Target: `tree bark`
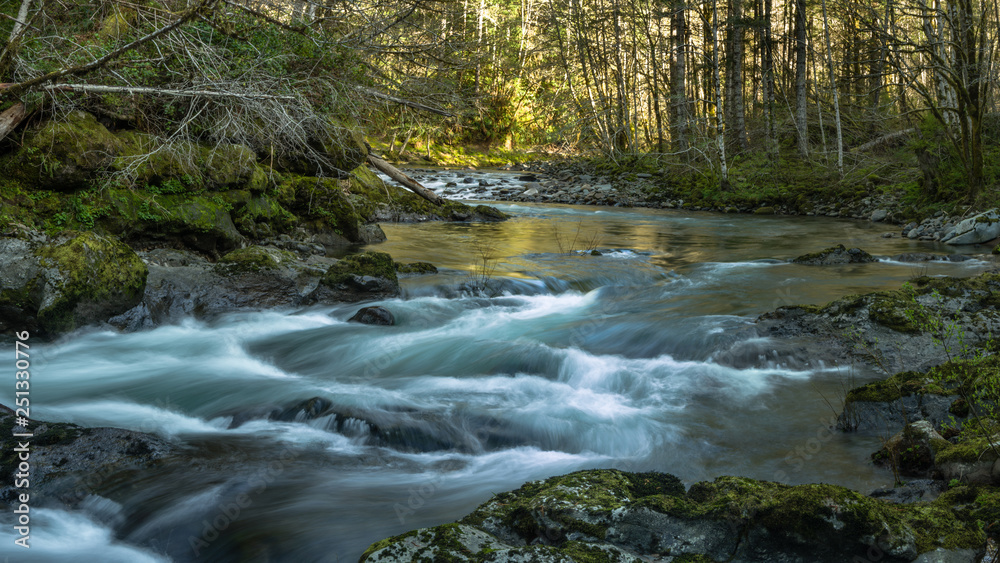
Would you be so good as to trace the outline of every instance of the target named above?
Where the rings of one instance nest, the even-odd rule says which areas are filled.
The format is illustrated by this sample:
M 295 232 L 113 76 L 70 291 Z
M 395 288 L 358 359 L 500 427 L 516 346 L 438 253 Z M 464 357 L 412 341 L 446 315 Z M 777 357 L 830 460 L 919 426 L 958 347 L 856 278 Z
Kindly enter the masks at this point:
M 674 151 L 686 154 L 688 150 L 688 103 L 686 93 L 685 75 L 686 57 L 686 24 L 684 0 L 675 0 L 671 17 L 672 37 L 674 53 L 670 67 L 671 127 L 671 136 Z
M 808 157 L 808 136 L 806 82 L 806 27 L 805 0 L 795 0 L 795 43 L 796 109 L 795 118 L 798 141 L 798 151 L 802 158 Z
M 0 141 L 4 138 L 23 121 L 27 114 L 25 104 L 18 102 L 0 114 Z
M 822 0 L 823 21 L 827 55 L 827 63 L 829 70 L 830 85 L 833 91 L 833 97 L 835 113 L 835 123 L 837 139 L 837 148 L 838 158 L 837 163 L 838 173 L 841 178 L 843 177 L 843 140 L 840 111 L 839 95 L 836 80 L 835 68 L 832 54 L 829 23 L 827 15 L 826 0 Z

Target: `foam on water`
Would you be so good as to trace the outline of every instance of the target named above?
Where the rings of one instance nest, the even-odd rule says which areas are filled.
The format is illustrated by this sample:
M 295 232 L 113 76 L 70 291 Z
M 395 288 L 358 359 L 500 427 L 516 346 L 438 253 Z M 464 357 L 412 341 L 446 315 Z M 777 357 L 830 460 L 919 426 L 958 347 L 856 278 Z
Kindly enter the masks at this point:
M 148 550 L 119 542 L 111 529 L 82 513 L 56 509 L 31 508 L 31 519 L 30 550 L 14 545 L 17 536 L 6 513 L 0 517 L 0 556 L 3 560 L 21 563 L 50 563 L 66 561 L 99 561 L 103 563 L 169 563 L 171 559 Z

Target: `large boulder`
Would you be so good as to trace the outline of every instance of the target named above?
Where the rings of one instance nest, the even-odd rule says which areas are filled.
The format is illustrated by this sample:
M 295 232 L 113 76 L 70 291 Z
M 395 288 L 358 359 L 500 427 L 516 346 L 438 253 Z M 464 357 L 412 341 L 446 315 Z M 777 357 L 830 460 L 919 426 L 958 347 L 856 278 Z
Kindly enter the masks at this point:
M 942 240 L 948 245 L 968 245 L 985 243 L 1000 237 L 1000 211 L 994 209 L 964 220 L 956 225 L 953 234 L 949 234 Z
M 316 120 L 301 125 L 307 130 L 306 146 L 298 146 L 262 156 L 267 158 L 277 170 L 310 176 L 326 176 L 344 178 L 349 177 L 351 171 L 364 164 L 367 159 L 368 151 L 361 128 L 353 124 Z M 266 146 L 264 150 L 272 150 L 273 146 Z
M 331 266 L 321 280 L 321 288 L 338 296 L 340 301 L 356 301 L 378 299 L 396 296 L 399 292 L 399 285 L 394 263 L 391 256 L 381 252 L 368 251 L 363 253 L 346 257 Z
M 61 333 L 92 323 L 104 321 L 137 305 L 142 299 L 148 273 L 147 267 L 131 249 L 119 241 L 90 232 L 66 235 L 61 240 L 45 243 L 17 238 L 0 238 L 0 261 L 6 265 L 0 273 L 0 332 L 34 330 L 50 335 Z
M 144 252 L 143 256 L 149 264 L 148 284 L 142 302 L 130 310 L 111 319 L 111 324 L 125 331 L 146 329 L 192 316 L 204 318 L 237 310 L 254 310 L 372 300 L 398 296 L 399 288 L 391 258 L 387 254 L 371 252 L 338 260 L 321 255 L 298 256 L 293 252 L 269 246 L 253 246 L 232 251 L 214 263 L 191 251 L 160 249 Z
M 118 151 L 120 142 L 92 115 L 82 111 L 75 111 L 59 120 L 48 121 L 27 135 L 23 145 L 8 165 L 8 174 L 28 184 L 51 190 L 70 191 L 85 188 L 97 173 L 110 165 Z
M 146 187 L 161 193 L 179 193 L 191 191 L 244 188 L 260 192 L 268 184 L 267 175 L 263 168 L 258 166 L 255 153 L 244 145 L 224 143 L 212 145 L 203 145 L 184 140 L 166 141 L 151 135 L 135 131 L 124 131 L 116 135 L 120 149 L 118 155 L 111 164 L 112 169 L 125 174 L 137 186 Z
M 932 503 L 894 505 L 839 486 L 821 484 L 792 486 L 737 477 L 721 477 L 711 482 L 695 483 L 687 492 L 677 478 L 663 473 L 628 473 L 615 470 L 590 470 L 529 483 L 515 491 L 497 494 L 458 523 L 418 530 L 377 542 L 361 556 L 362 563 L 437 560 L 460 561 L 644 561 L 667 554 L 677 561 L 703 561 L 815 563 L 869 560 L 930 562 L 935 561 L 974 562 L 987 537 L 975 520 L 961 517 L 952 510 L 946 497 Z

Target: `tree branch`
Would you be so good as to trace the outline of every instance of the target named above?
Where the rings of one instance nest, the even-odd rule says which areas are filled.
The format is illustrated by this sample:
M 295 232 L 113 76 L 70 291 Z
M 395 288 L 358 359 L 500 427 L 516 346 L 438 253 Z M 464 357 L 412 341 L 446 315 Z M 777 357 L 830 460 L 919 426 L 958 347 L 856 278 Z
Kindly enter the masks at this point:
M 366 87 L 357 86 L 356 90 L 364 94 L 377 98 L 389 101 L 424 111 L 448 117 L 454 117 L 455 115 L 447 111 L 435 108 L 411 101 L 391 96 Z
M 245 99 L 294 101 L 296 97 L 221 91 L 179 89 L 144 87 L 118 86 L 82 84 L 56 84 L 44 86 L 45 90 L 86 92 L 97 93 L 115 93 L 133 95 L 147 94 L 186 97 L 195 97 L 199 96 L 208 97 L 236 98 Z M 5 86 L 1 83 L 0 90 Z
M 200 10 L 213 4 L 218 0 L 201 0 L 198 4 L 180 13 L 177 20 L 113 51 L 86 64 L 54 71 L 26 81 L 10 85 L 4 90 L 0 92 L 0 98 L 7 97 L 16 97 L 26 90 L 45 83 L 70 75 L 81 75 L 102 67 L 110 61 L 135 48 L 173 30 L 196 17 Z

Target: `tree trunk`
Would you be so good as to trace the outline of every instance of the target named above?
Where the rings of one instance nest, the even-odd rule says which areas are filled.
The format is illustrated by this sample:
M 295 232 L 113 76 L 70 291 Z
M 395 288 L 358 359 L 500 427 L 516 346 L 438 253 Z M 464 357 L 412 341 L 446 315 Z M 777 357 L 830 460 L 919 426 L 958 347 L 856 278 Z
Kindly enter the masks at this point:
M 717 0 L 713 0 L 712 7 L 713 14 L 712 19 L 712 57 L 714 80 L 716 131 L 716 141 L 719 152 L 721 181 L 721 188 L 726 191 L 729 187 L 728 170 L 726 155 L 725 131 L 724 114 L 722 100 L 718 36 L 718 17 Z
M 795 21 L 795 51 L 796 81 L 796 109 L 795 118 L 798 141 L 798 151 L 802 158 L 808 157 L 808 136 L 806 82 L 806 27 L 805 0 L 796 0 Z
M 823 16 L 823 20 L 830 82 L 833 92 L 833 96 L 835 115 L 835 123 L 837 139 L 837 148 L 838 158 L 837 163 L 838 173 L 841 178 L 843 177 L 843 139 L 841 123 L 839 96 L 833 59 L 832 54 L 829 23 L 827 15 L 826 0 L 821 1 Z
M 382 159 L 370 153 L 368 157 L 369 162 L 377 169 L 423 198 L 436 205 L 445 204 L 445 200 L 430 190 L 421 185 L 415 180 L 394 167 Z
M 671 86 L 670 90 L 671 104 L 671 136 L 674 151 L 686 154 L 689 149 L 688 144 L 688 103 L 686 93 L 685 75 L 686 51 L 686 29 L 685 6 L 682 0 L 675 0 L 671 16 L 672 38 L 674 53 L 671 63 L 670 72 Z
M 735 151 L 746 151 L 747 144 L 745 118 L 743 73 L 744 59 L 744 32 L 742 0 L 729 0 L 729 30 L 726 43 L 726 66 L 727 70 L 725 87 L 726 93 L 726 129 L 727 144 Z

